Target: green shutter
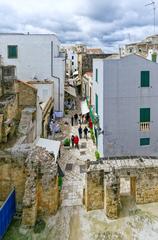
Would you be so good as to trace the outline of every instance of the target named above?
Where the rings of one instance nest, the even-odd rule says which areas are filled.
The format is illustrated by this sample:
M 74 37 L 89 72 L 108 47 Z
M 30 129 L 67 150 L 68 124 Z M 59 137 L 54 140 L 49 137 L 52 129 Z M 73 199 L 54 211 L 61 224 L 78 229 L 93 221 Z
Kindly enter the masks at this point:
M 141 71 L 141 87 L 149 87 L 150 83 L 150 72 L 148 71 Z
M 140 122 L 150 122 L 150 108 L 141 108 L 140 111 Z
M 9 45 L 8 48 L 8 58 L 17 58 L 17 46 L 13 45 Z
M 95 97 L 96 103 L 96 112 L 98 115 L 98 95 L 96 93 Z
M 155 62 L 156 62 L 157 58 L 157 54 L 155 53 L 153 53 L 152 56 L 152 61 Z
M 150 145 L 150 138 L 141 138 L 140 140 L 140 144 L 141 146 L 146 145 Z
M 96 82 L 98 82 L 98 69 L 96 69 Z

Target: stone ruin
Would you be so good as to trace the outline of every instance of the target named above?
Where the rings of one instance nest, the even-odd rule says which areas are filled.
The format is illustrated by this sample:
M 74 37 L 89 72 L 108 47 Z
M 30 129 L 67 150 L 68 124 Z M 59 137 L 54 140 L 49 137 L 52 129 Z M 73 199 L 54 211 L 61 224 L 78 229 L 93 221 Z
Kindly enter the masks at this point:
M 116 219 L 119 217 L 121 206 L 120 181 L 121 178 L 125 178 L 130 180 L 130 194 L 134 199 L 136 204 L 143 204 L 155 202 L 158 202 L 158 157 L 139 157 L 128 157 L 108 158 L 99 160 L 94 162 L 87 160 L 87 164 L 86 181 L 84 192 L 84 203 L 87 211 L 99 209 L 104 209 L 107 216 L 112 219 Z
M 38 216 L 42 215 L 42 216 L 56 213 L 60 203 L 59 198 L 60 200 L 58 185 L 58 169 L 55 160 L 54 156 L 50 155 L 45 149 L 40 147 L 36 147 L 32 148 L 32 146 L 26 145 L 26 149 L 21 151 L 4 152 L 0 152 L 0 201 L 4 202 L 10 192 L 15 186 L 16 194 L 17 212 L 21 211 L 22 217 L 22 225 L 30 226 L 34 226 L 35 223 Z

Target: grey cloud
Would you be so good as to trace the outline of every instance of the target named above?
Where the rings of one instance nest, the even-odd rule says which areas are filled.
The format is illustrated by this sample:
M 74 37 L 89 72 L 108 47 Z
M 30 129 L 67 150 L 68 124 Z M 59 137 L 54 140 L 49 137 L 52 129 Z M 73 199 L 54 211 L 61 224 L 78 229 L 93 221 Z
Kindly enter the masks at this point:
M 52 5 L 48 5 L 48 13 L 45 11 L 38 11 L 38 6 L 34 15 L 31 10 L 30 13 L 24 12 L 22 9 L 20 14 L 15 8 L 0 2 L 0 26 L 1 32 L 7 32 L 26 31 L 30 29 L 40 32 L 56 32 L 62 42 L 70 44 L 82 42 L 91 46 L 96 46 L 97 45 L 109 50 L 116 49 L 118 45 L 123 44 L 129 41 L 129 34 L 133 35 L 135 40 L 141 40 L 148 34 L 152 34 L 153 28 L 153 14 L 152 7 L 144 7 L 146 0 L 131 0 L 133 1 L 125 0 L 86 0 L 77 8 L 71 14 L 66 7 L 67 0 L 62 0 L 63 5 L 63 9 L 58 11 L 53 10 L 53 4 L 56 5 L 55 0 L 52 0 Z M 52 6 L 52 13 L 50 10 Z M 70 4 L 71 0 L 69 0 Z

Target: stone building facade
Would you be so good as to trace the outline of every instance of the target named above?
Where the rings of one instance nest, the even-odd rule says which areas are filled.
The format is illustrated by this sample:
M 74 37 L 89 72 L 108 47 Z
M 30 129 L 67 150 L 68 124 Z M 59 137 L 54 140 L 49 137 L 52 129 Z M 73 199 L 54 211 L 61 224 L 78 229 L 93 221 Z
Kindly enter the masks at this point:
M 13 66 L 0 66 L 0 143 L 3 142 L 7 142 L 8 138 L 12 136 L 14 133 L 16 126 L 18 105 L 18 101 L 15 89 L 15 67 Z
M 87 210 L 103 209 L 108 217 L 114 219 L 118 218 L 122 207 L 121 202 L 120 183 L 120 179 L 123 178 L 129 179 L 130 183 L 130 196 L 135 200 L 136 204 L 143 204 L 155 202 L 158 202 L 158 159 L 155 157 L 124 157 L 122 158 L 112 158 L 101 160 L 97 162 L 87 162 L 86 185 L 85 184 L 84 196 L 85 206 Z

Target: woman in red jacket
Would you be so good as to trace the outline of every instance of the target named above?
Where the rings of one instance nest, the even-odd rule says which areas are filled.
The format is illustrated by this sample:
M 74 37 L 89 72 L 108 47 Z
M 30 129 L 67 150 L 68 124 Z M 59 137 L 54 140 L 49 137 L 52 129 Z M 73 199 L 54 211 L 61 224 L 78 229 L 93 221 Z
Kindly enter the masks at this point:
M 79 144 L 78 146 L 79 142 L 79 137 L 77 135 L 74 137 L 74 141 L 75 147 L 79 149 Z

